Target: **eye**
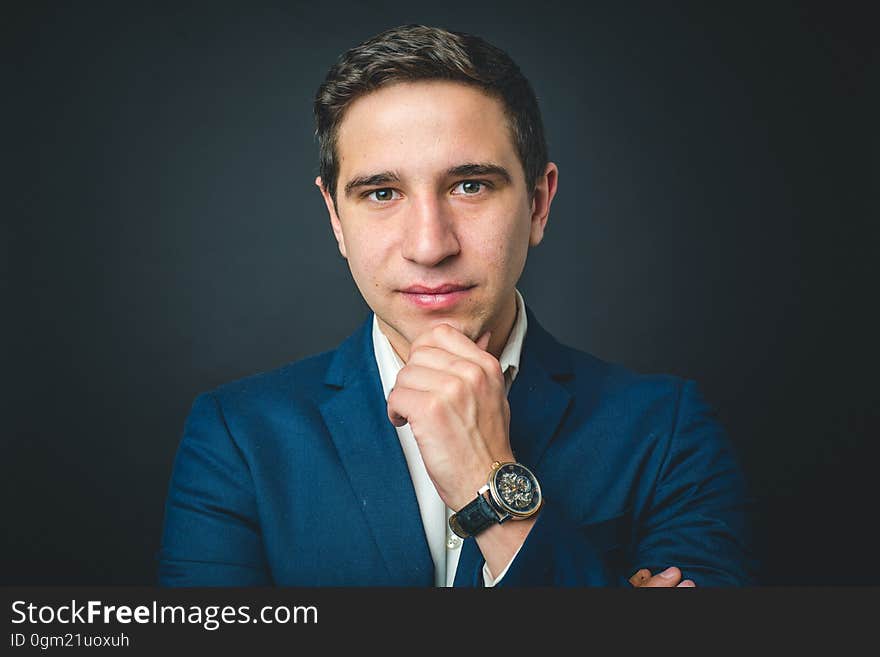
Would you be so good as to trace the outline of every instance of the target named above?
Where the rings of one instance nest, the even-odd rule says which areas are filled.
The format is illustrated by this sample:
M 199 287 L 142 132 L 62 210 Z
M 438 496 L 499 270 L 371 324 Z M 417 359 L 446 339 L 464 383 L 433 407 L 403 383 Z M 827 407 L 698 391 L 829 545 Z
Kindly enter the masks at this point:
M 453 190 L 453 194 L 470 195 L 475 195 L 480 193 L 487 184 L 481 181 L 468 180 L 457 184 Z
M 386 202 L 399 199 L 401 195 L 391 188 L 380 188 L 367 193 L 366 197 L 371 200 L 379 202 Z

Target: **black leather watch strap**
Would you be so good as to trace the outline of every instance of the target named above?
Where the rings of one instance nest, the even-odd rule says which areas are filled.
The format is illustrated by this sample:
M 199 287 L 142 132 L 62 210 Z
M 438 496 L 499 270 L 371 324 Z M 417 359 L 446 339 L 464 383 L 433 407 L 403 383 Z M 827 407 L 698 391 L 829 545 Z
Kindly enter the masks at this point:
M 499 517 L 483 495 L 478 495 L 475 499 L 449 518 L 449 525 L 453 532 L 461 538 L 477 535 L 492 525 L 499 523 Z

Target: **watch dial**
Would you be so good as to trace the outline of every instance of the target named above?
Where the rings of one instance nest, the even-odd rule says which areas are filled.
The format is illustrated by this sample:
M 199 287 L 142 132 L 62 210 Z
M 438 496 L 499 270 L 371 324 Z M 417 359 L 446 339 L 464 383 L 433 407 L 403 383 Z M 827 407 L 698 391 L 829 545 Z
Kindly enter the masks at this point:
M 535 510 L 540 502 L 540 489 L 536 478 L 524 467 L 517 464 L 506 464 L 499 469 L 495 479 L 496 489 L 499 497 L 508 510 L 515 515 L 525 515 Z

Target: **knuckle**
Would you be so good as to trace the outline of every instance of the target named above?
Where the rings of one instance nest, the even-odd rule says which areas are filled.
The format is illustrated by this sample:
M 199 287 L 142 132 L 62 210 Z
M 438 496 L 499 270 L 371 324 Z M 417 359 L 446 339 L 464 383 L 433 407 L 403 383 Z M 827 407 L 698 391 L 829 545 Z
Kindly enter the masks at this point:
M 407 365 L 427 368 L 436 369 L 436 365 L 435 365 L 431 355 L 430 348 L 426 347 L 423 347 L 418 350 L 410 353 L 410 356 Z
M 455 365 L 457 372 L 469 382 L 473 385 L 478 385 L 482 383 L 485 375 L 483 369 L 479 366 L 469 361 L 462 360 L 457 362 Z
M 464 386 L 462 380 L 454 376 L 448 379 L 443 385 L 444 391 L 447 397 L 453 399 L 457 398 L 462 394 Z
M 442 400 L 437 397 L 431 397 L 425 404 L 425 413 L 430 416 L 436 416 L 441 413 L 443 404 Z
M 487 368 L 494 376 L 499 377 L 503 377 L 503 374 L 500 362 L 499 360 L 490 354 L 487 354 L 485 358 Z
M 406 385 L 407 380 L 409 379 L 409 372 L 405 366 L 399 371 L 395 380 L 394 388 L 395 387 Z

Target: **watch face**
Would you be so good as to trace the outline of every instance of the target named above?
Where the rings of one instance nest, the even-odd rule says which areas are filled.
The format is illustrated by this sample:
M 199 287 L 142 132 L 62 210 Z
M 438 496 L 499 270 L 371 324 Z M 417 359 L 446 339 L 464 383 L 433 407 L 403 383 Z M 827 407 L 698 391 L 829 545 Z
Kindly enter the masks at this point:
M 505 463 L 498 469 L 492 480 L 491 491 L 496 501 L 511 515 L 521 517 L 527 517 L 533 514 L 541 504 L 541 493 L 539 484 L 534 474 L 525 467 L 517 463 Z

